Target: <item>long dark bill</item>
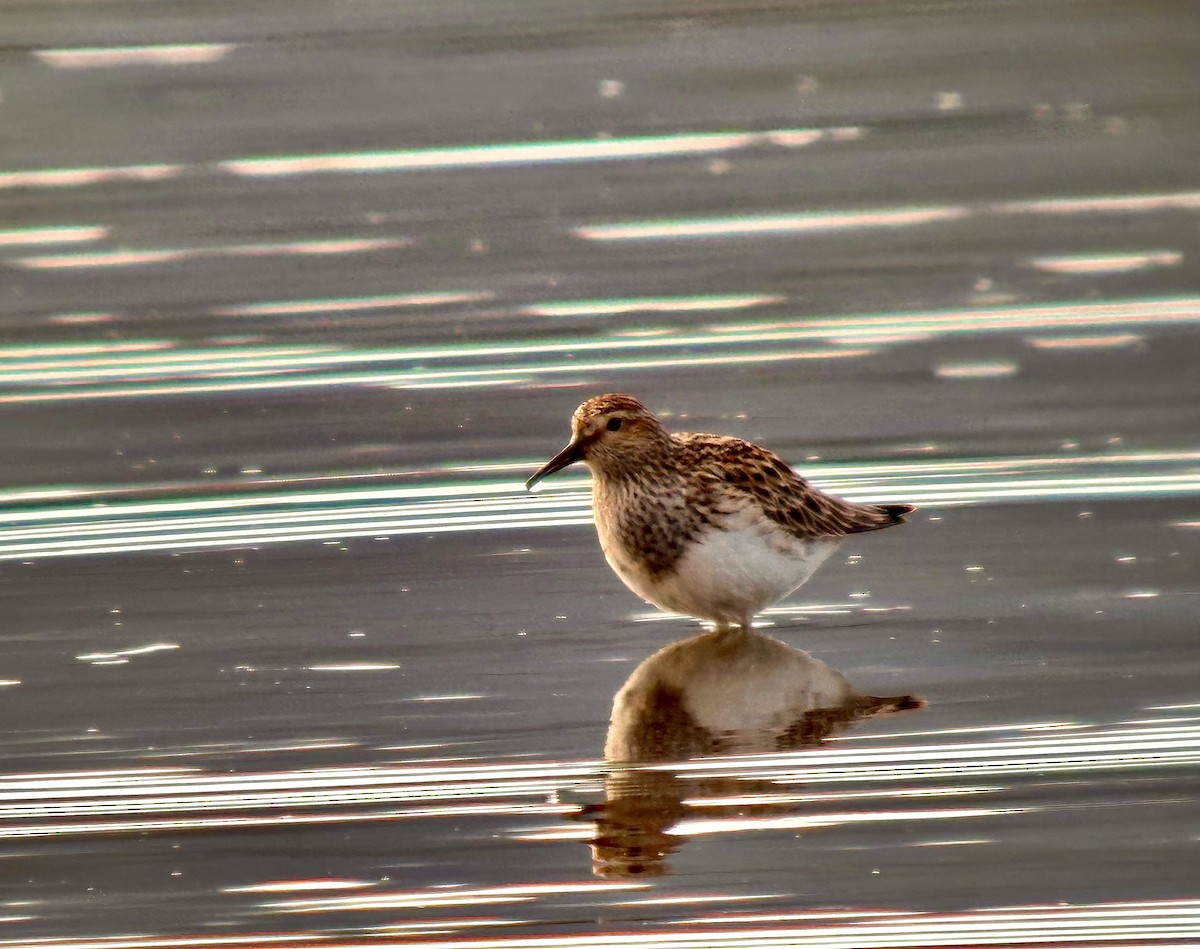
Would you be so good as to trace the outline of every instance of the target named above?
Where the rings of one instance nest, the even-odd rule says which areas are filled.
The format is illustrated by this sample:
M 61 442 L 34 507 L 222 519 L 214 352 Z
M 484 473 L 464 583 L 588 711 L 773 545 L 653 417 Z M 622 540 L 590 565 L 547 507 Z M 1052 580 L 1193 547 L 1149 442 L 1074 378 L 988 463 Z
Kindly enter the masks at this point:
M 578 441 L 573 440 L 569 444 L 534 473 L 525 483 L 526 490 L 531 490 L 533 486 L 549 475 L 562 469 L 580 460 L 582 456 L 581 447 Z

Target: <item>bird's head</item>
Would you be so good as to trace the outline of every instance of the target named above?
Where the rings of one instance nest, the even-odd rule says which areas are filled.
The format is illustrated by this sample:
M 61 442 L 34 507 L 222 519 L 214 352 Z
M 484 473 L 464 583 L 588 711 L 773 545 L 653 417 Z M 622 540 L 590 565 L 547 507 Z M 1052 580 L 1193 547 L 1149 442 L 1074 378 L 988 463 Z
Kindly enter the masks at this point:
M 626 394 L 612 393 L 591 398 L 582 403 L 572 415 L 572 438 L 566 447 L 535 472 L 525 483 L 528 490 L 543 478 L 576 462 L 583 461 L 595 473 L 616 474 L 637 465 L 648 455 L 663 451 L 671 440 L 657 418 L 637 399 Z

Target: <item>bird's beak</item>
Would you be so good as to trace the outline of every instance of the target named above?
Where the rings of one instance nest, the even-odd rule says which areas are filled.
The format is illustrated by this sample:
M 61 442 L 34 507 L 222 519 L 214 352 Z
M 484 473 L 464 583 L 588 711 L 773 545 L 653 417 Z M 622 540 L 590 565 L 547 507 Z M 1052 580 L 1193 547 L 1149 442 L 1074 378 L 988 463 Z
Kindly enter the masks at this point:
M 573 438 L 570 443 L 534 473 L 525 483 L 525 487 L 529 490 L 547 476 L 564 468 L 582 459 L 582 446 L 580 441 Z

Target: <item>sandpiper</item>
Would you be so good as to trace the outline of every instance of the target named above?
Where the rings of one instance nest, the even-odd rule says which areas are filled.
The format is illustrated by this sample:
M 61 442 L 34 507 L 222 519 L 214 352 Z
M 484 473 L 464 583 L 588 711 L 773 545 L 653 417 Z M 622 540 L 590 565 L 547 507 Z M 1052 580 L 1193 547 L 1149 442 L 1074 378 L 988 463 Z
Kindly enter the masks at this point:
M 572 415 L 572 437 L 567 446 L 527 479 L 527 488 L 564 467 L 583 460 L 593 476 L 593 512 L 601 547 L 610 566 L 634 593 L 661 609 L 714 622 L 719 629 L 750 628 L 753 615 L 802 586 L 847 534 L 876 530 L 903 522 L 914 506 L 859 504 L 830 496 L 811 486 L 770 450 L 735 437 L 695 433 L 669 433 L 654 414 L 633 396 L 611 393 L 584 401 Z

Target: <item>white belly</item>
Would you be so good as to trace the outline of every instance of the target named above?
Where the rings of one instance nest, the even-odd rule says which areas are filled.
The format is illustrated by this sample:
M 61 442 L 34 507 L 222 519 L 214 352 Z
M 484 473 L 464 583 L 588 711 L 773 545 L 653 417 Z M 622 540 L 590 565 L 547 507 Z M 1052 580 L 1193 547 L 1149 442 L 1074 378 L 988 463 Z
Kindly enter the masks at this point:
M 621 552 L 605 546 L 606 557 L 614 570 L 632 591 L 660 608 L 724 624 L 740 622 L 791 593 L 809 579 L 840 542 L 838 538 L 799 540 L 768 521 L 749 518 L 727 531 L 709 530 L 691 543 L 672 571 L 654 578 Z

